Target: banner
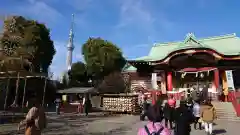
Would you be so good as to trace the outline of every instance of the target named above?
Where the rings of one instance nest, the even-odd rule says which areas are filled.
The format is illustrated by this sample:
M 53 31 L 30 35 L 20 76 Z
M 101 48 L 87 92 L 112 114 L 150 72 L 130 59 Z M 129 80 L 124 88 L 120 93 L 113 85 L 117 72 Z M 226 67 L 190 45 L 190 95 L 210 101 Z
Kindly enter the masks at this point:
M 226 70 L 225 73 L 226 73 L 226 77 L 228 86 L 228 90 L 235 90 L 233 78 L 232 70 Z
M 151 84 L 152 82 L 152 88 L 156 90 L 157 88 L 158 90 L 157 79 L 157 73 L 152 73 Z

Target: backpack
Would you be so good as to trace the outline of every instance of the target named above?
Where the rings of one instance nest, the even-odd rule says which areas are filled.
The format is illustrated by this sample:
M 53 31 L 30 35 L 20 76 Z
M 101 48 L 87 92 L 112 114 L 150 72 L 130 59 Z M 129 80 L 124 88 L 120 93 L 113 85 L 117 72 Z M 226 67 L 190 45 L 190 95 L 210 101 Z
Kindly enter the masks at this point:
M 163 131 L 164 127 L 161 127 L 157 132 L 153 131 L 151 134 L 147 126 L 145 125 L 144 127 L 146 132 L 147 132 L 148 135 L 161 135 L 159 134 Z
M 203 111 L 203 120 L 206 121 L 210 121 L 214 120 L 214 107 L 212 107 Z

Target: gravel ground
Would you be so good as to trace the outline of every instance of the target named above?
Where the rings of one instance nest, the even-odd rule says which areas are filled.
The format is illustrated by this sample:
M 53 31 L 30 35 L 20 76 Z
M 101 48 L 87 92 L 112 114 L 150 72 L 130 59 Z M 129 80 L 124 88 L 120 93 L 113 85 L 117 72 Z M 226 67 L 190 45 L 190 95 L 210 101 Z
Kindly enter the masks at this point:
M 139 121 L 139 116 L 124 115 L 120 116 L 105 116 L 99 113 L 96 113 L 90 114 L 89 118 L 82 115 L 74 114 L 65 114 L 57 116 L 58 115 L 53 114 L 49 113 L 51 114 L 48 114 L 48 127 L 44 130 L 43 135 L 136 135 L 137 133 L 137 129 L 147 123 Z M 235 122 L 223 121 L 216 121 L 216 125 L 214 126 L 214 130 L 215 134 L 220 135 L 240 135 L 237 132 L 240 125 L 240 123 Z M 17 134 L 21 135 L 21 133 L 18 133 L 16 129 L 17 129 L 17 123 L 12 123 L 14 124 L 4 124 L 0 125 L 0 135 L 17 135 Z M 200 135 L 204 134 L 204 131 L 194 130 L 193 129 L 191 134 L 196 135 Z

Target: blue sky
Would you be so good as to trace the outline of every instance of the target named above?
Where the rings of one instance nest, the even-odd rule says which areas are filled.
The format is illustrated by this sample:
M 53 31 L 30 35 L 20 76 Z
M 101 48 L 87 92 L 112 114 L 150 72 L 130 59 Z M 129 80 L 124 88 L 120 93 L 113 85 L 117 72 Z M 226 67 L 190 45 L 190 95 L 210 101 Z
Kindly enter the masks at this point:
M 51 37 L 54 42 L 57 51 L 51 69 L 54 73 L 54 77 L 60 75 L 66 68 L 66 48 L 71 20 L 71 14 L 75 13 L 75 38 L 74 40 L 75 48 L 73 56 L 73 61 L 78 61 L 82 60 L 81 51 L 82 44 L 90 37 L 101 37 L 114 43 L 122 49 L 124 56 L 130 59 L 142 56 L 147 55 L 153 43 L 162 42 L 181 40 L 184 39 L 186 34 L 190 32 L 194 33 L 196 37 L 203 37 L 214 36 L 232 33 L 240 34 L 240 19 L 239 15 L 240 11 L 240 0 L 2 0 L 0 7 L 0 15 L 21 15 L 31 19 L 35 19 L 47 25 L 47 27 L 51 29 Z

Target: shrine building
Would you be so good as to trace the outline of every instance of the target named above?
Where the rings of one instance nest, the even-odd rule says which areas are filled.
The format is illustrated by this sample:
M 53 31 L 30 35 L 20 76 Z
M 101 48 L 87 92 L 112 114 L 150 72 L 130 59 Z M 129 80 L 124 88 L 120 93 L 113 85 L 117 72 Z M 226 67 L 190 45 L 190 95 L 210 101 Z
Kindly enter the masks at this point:
M 137 87 L 141 87 L 145 89 L 153 89 L 162 91 L 162 93 L 173 93 L 185 91 L 187 89 L 193 87 L 200 89 L 205 85 L 209 85 L 209 92 L 214 93 L 222 93 L 223 91 L 224 95 L 228 95 L 228 91 L 235 90 L 234 81 L 232 76 L 233 72 L 235 73 L 239 72 L 240 64 L 240 38 L 235 35 L 237 34 L 231 34 L 219 36 L 203 38 L 199 38 L 195 37 L 193 33 L 189 33 L 183 41 L 177 42 L 158 43 L 154 45 L 151 49 L 148 56 L 144 56 L 133 60 L 128 60 L 128 65 L 124 69 L 123 74 L 128 74 L 130 79 L 131 85 L 132 90 Z

